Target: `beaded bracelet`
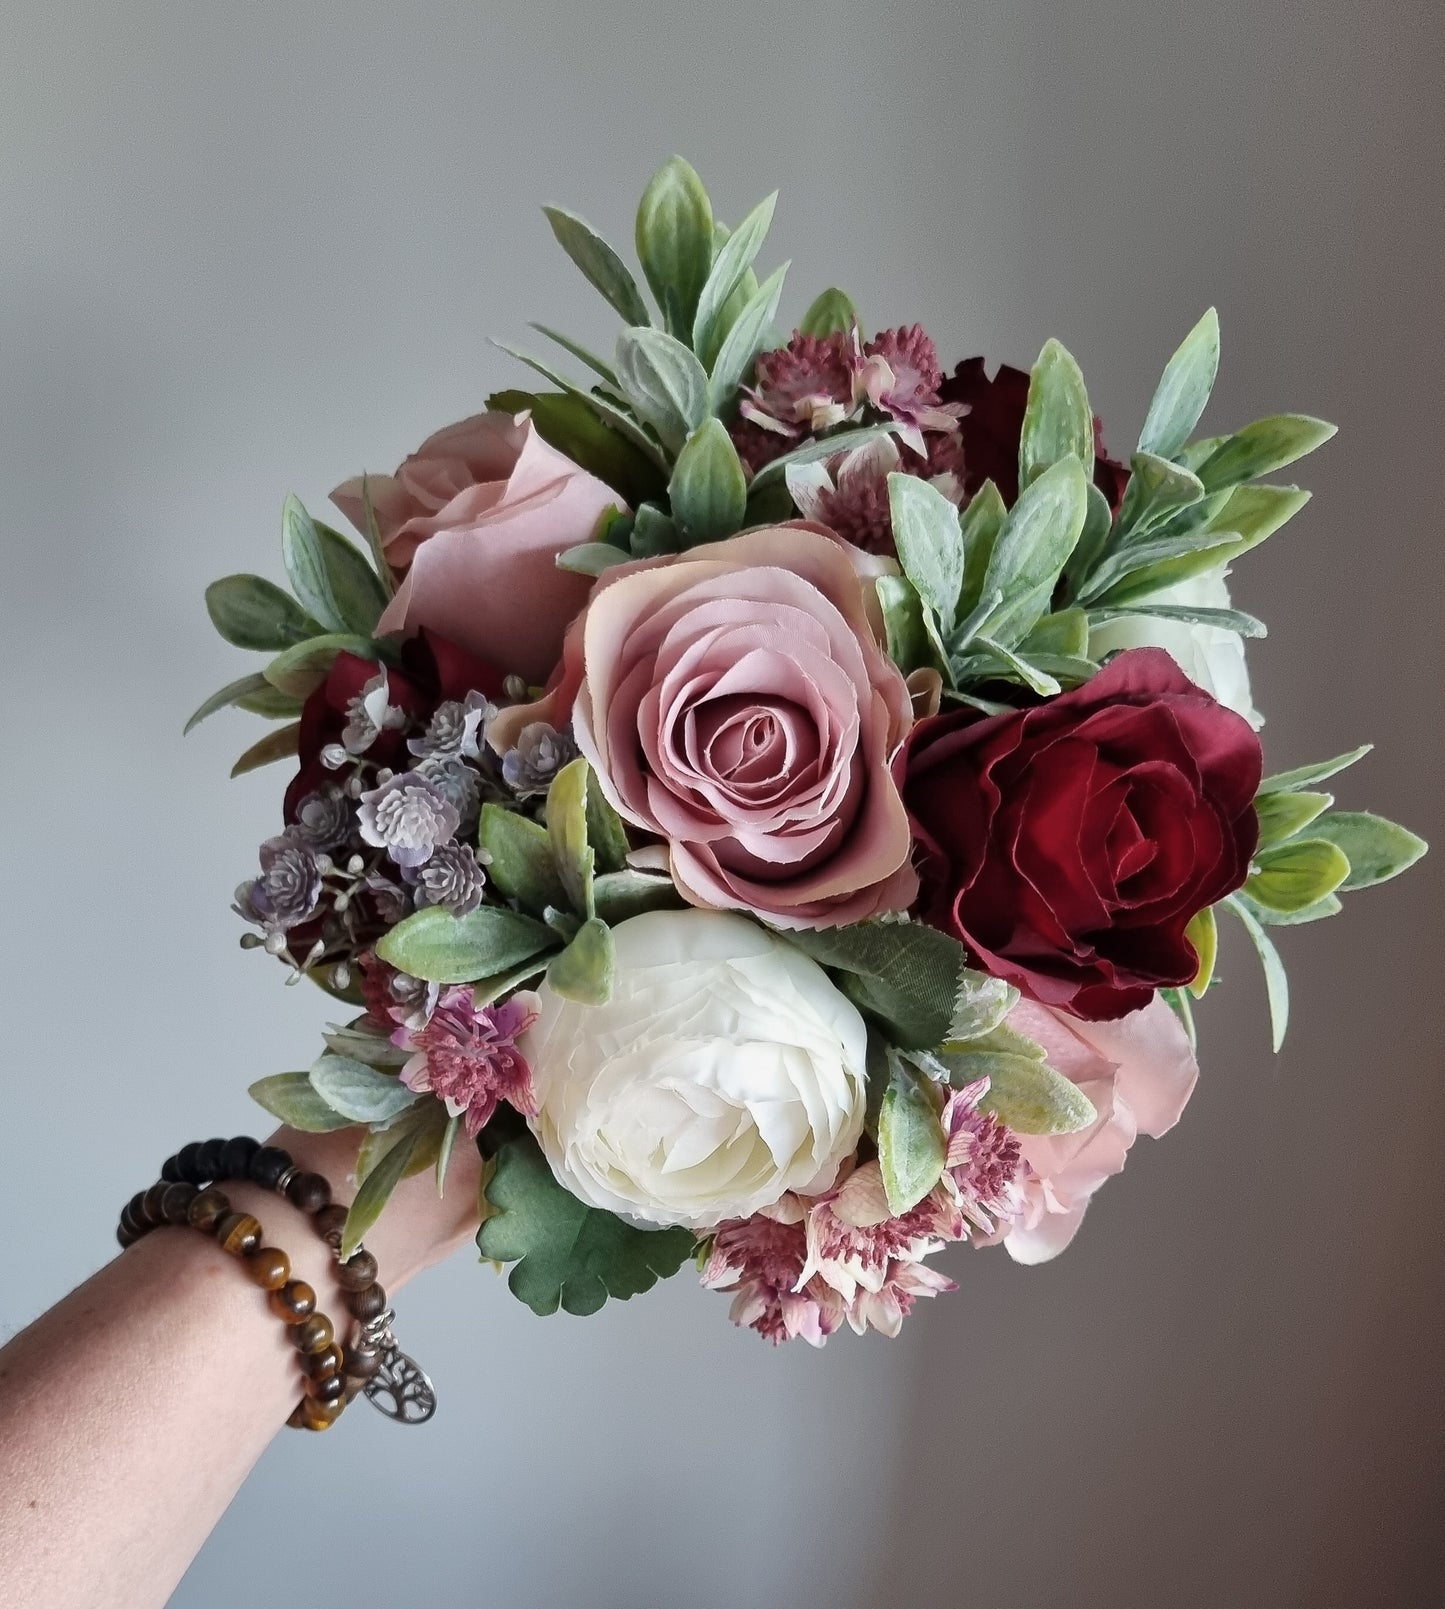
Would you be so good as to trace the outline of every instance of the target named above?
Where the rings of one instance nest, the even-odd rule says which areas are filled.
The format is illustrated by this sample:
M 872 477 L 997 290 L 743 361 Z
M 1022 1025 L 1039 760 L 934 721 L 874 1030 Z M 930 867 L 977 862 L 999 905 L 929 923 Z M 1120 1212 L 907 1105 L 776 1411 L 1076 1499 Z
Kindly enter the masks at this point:
M 305 1365 L 308 1381 L 330 1381 L 319 1398 L 310 1388 L 289 1423 L 306 1424 L 307 1403 L 312 1400 L 336 1401 L 337 1407 L 328 1424 L 359 1391 L 386 1416 L 403 1423 L 423 1423 L 434 1415 L 437 1397 L 429 1377 L 399 1348 L 392 1330 L 395 1315 L 379 1282 L 376 1258 L 360 1246 L 343 1262 L 339 1247 L 348 1209 L 332 1202 L 330 1183 L 320 1174 L 301 1170 L 287 1151 L 243 1136 L 189 1143 L 163 1164 L 160 1183 L 134 1197 L 122 1212 L 117 1235 L 123 1248 L 159 1222 L 181 1221 L 162 1214 L 168 1187 L 184 1186 L 197 1193 L 219 1195 L 216 1184 L 241 1179 L 275 1191 L 309 1216 L 335 1256 L 343 1299 L 358 1329 L 343 1347 L 332 1333 Z M 268 1257 L 277 1285 L 265 1286 L 258 1267 L 252 1273 L 267 1290 L 278 1292 L 289 1284 L 303 1285 L 314 1307 L 315 1293 L 301 1281 L 289 1281 L 289 1259 L 276 1248 L 257 1247 L 253 1255 Z M 176 1211 L 179 1197 L 172 1196 L 171 1210 Z M 273 1296 L 272 1307 L 286 1317 Z

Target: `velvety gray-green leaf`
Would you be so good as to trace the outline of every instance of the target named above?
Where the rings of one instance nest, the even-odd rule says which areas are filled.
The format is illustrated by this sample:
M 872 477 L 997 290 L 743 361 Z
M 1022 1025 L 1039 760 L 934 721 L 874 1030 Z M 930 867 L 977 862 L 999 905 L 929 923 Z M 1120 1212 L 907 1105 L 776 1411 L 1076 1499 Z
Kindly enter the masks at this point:
M 1138 443 L 1138 451 L 1170 459 L 1183 447 L 1204 412 L 1213 388 L 1219 363 L 1220 335 L 1217 311 L 1211 306 L 1199 320 L 1170 359 L 1151 402 Z
M 1259 956 L 1264 972 L 1271 1022 L 1273 1051 L 1278 1054 L 1286 1036 L 1289 1012 L 1289 993 L 1287 975 L 1277 949 L 1258 920 L 1238 898 L 1231 896 L 1223 902 L 1234 913 L 1246 930 Z
M 953 630 L 964 573 L 964 550 L 958 510 L 936 487 L 916 476 L 892 472 L 887 479 L 893 534 L 900 565 L 927 606 L 931 608 L 945 637 Z
M 689 331 L 712 264 L 714 222 L 711 204 L 698 174 L 683 158 L 675 156 L 664 163 L 647 186 L 637 213 L 635 232 L 637 254 L 655 298 L 669 316 L 669 326 L 677 335 Z
M 628 325 L 645 325 L 651 321 L 648 309 L 631 273 L 615 250 L 581 218 L 561 208 L 548 206 L 542 209 L 558 242 L 585 276 Z
M 247 573 L 223 577 L 209 585 L 205 593 L 206 608 L 215 630 L 228 642 L 243 649 L 275 652 L 317 635 L 320 628 L 288 593 L 264 578 Z
M 330 1107 L 317 1092 L 306 1072 L 287 1072 L 262 1078 L 249 1086 L 250 1096 L 267 1111 L 287 1125 L 302 1132 L 313 1133 L 331 1132 L 350 1126 L 352 1120 Z
M 822 292 L 810 305 L 799 324 L 799 333 L 816 338 L 850 331 L 858 321 L 857 311 L 851 298 L 840 289 L 831 287 Z
M 684 908 L 685 904 L 670 877 L 660 874 L 648 873 L 628 868 L 601 874 L 594 881 L 594 901 L 599 920 L 613 927 L 633 916 L 652 910 Z
M 938 1093 L 933 1083 L 901 1056 L 891 1056 L 891 1076 L 879 1111 L 877 1140 L 882 1181 L 890 1210 L 898 1216 L 920 1202 L 940 1179 L 946 1158 L 947 1142 L 940 1119 Z
M 742 529 L 746 513 L 748 490 L 742 463 L 725 426 L 713 416 L 694 431 L 680 451 L 669 488 L 670 502 L 682 544 L 686 547 L 722 540 Z
M 994 482 L 986 479 L 960 515 L 960 530 L 964 555 L 964 578 L 956 612 L 961 621 L 975 612 L 984 596 L 984 581 L 998 537 L 1008 516 L 1008 510 Z M 965 644 L 958 642 L 952 645 L 961 648 Z
M 557 947 L 556 937 L 547 926 L 524 915 L 484 905 L 460 918 L 439 907 L 427 907 L 405 918 L 377 941 L 375 948 L 381 959 L 413 976 L 441 984 L 476 982 L 507 970 Z
M 690 434 L 701 424 L 708 411 L 708 376 L 693 352 L 677 339 L 655 329 L 634 328 L 623 331 L 617 341 L 616 364 L 619 380 L 638 417 L 653 428 L 664 445 L 674 453 L 680 450 Z
M 584 922 L 566 947 L 552 959 L 547 970 L 547 983 L 557 995 L 586 1005 L 602 1005 L 611 998 L 615 972 L 615 947 L 612 933 L 606 922 L 595 917 Z
M 282 548 L 283 558 L 292 589 L 303 610 L 329 633 L 347 632 L 349 626 L 333 593 L 316 525 L 300 501 L 293 495 L 288 495 L 283 506 L 282 519 Z
M 980 592 L 1001 592 L 1003 601 L 985 626 L 989 636 L 1010 646 L 1020 640 L 1047 609 L 1051 590 L 1080 537 L 1087 510 L 1087 477 L 1080 461 L 1069 456 L 1048 469 L 1023 491 L 997 535 Z
M 418 1095 L 404 1085 L 396 1074 L 384 1072 L 345 1056 L 329 1052 L 315 1062 L 309 1074 L 313 1088 L 330 1107 L 352 1121 L 360 1123 L 386 1123 L 418 1100 Z
M 389 1147 L 363 1179 L 352 1203 L 342 1230 L 341 1255 L 344 1259 L 352 1254 L 378 1219 L 395 1189 L 405 1175 L 414 1154 L 422 1142 L 419 1132 L 406 1132 Z
M 589 839 L 587 823 L 587 798 L 589 790 L 590 768 L 585 758 L 578 757 L 557 773 L 548 791 L 545 810 L 546 826 L 556 868 L 573 910 L 584 917 L 594 916 L 593 883 L 596 856 Z
M 1335 845 L 1348 859 L 1349 873 L 1339 886 L 1346 891 L 1373 886 L 1397 876 L 1414 864 L 1427 852 L 1428 846 L 1423 839 L 1399 824 L 1369 812 L 1333 812 L 1321 817 L 1311 828 L 1312 835 Z M 1290 797 L 1306 797 L 1297 793 Z
M 263 674 L 267 682 L 283 693 L 304 699 L 324 683 L 333 663 L 340 653 L 347 652 L 362 658 L 377 660 L 379 649 L 370 638 L 344 633 L 333 633 L 307 640 L 283 651 L 266 666 Z
M 1313 451 L 1336 434 L 1337 427 L 1322 420 L 1300 415 L 1281 415 L 1258 420 L 1226 439 L 1199 467 L 1198 475 L 1206 490 L 1212 491 L 1252 480 L 1280 469 Z
M 764 280 L 729 330 L 712 365 L 708 389 L 708 404 L 714 413 L 725 415 L 729 412 L 737 389 L 747 378 L 759 353 L 768 347 L 789 264 L 785 262 Z
M 1092 465 L 1094 456 L 1093 418 L 1080 368 L 1070 353 L 1056 340 L 1050 339 L 1044 346 L 1032 370 L 1020 440 L 1019 485 L 1023 490 L 1045 471 L 1071 455 L 1082 465 Z
M 1328 779 L 1352 766 L 1373 750 L 1373 744 L 1366 744 L 1326 761 L 1310 764 L 1266 777 L 1261 783 L 1258 791 L 1260 795 L 1291 792 L 1310 787 L 1314 784 Z
M 747 214 L 716 253 L 706 281 L 699 296 L 692 332 L 692 348 L 706 366 L 715 358 L 720 347 L 723 313 L 751 268 L 770 227 L 777 198 L 775 190 Z
M 1079 1131 L 1095 1121 L 1098 1113 L 1082 1089 L 1041 1060 L 1017 1055 L 986 1053 L 976 1059 L 978 1072 L 990 1079 L 990 1086 L 980 1103 L 982 1109 L 996 1114 L 1000 1121 L 1017 1133 L 1029 1135 L 1062 1135 Z M 965 1076 L 970 1070 L 966 1056 L 959 1071 Z
M 387 603 L 387 593 L 371 565 L 355 546 L 338 531 L 320 521 L 313 521 L 322 561 L 332 596 L 346 631 L 370 637 Z
M 270 731 L 245 751 L 232 766 L 230 775 L 233 779 L 277 761 L 291 757 L 298 752 L 300 725 L 299 721 Z

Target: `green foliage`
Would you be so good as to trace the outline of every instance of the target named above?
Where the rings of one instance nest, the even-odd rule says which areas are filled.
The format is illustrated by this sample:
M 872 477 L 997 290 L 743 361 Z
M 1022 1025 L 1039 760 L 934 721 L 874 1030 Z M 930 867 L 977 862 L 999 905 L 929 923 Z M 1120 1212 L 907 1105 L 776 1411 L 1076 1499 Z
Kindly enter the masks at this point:
M 590 768 L 586 760 L 579 757 L 557 773 L 548 792 L 545 810 L 546 825 L 555 866 L 572 908 L 578 914 L 590 918 L 595 914 L 593 887 L 596 857 L 588 835 L 587 814 Z
M 720 540 L 736 533 L 744 524 L 748 492 L 743 466 L 726 427 L 716 417 L 708 418 L 688 438 L 679 455 L 669 487 L 670 502 L 682 545 L 686 547 Z
M 909 1060 L 895 1052 L 888 1055 L 890 1074 L 878 1115 L 877 1136 L 880 1170 L 889 1208 L 896 1216 L 906 1212 L 923 1199 L 940 1179 L 946 1158 L 947 1142 L 940 1119 L 940 1093 L 936 1085 Z
M 324 1032 L 323 1038 L 328 1048 L 338 1054 L 374 1068 L 397 1070 L 408 1058 L 408 1053 L 391 1043 L 388 1037 L 355 1023 L 344 1027 L 333 1026 Z M 361 1023 L 369 1022 L 370 1018 L 362 1018 Z
M 726 312 L 739 290 L 743 287 L 770 227 L 777 198 L 776 190 L 756 206 L 728 236 L 716 252 L 709 274 L 700 294 L 692 327 L 692 348 L 704 365 L 710 365 L 715 360 L 730 325 Z
M 1186 938 L 1193 946 L 1199 958 L 1196 976 L 1188 986 L 1189 992 L 1195 999 L 1203 998 L 1212 981 L 1217 960 L 1217 921 L 1213 907 L 1206 907 L 1192 918 L 1186 929 Z
M 282 651 L 265 668 L 263 674 L 267 682 L 284 694 L 304 699 L 324 683 L 333 663 L 340 653 L 347 652 L 362 658 L 377 660 L 380 649 L 370 638 L 341 633 L 335 633 L 313 638 Z
M 476 1235 L 482 1258 L 515 1264 L 507 1281 L 513 1294 L 541 1316 L 561 1309 L 581 1317 L 599 1310 L 608 1298 L 628 1299 L 676 1272 L 693 1252 L 694 1236 L 684 1229 L 641 1230 L 608 1213 L 587 1206 L 558 1184 L 534 1140 L 526 1134 L 507 1140 L 496 1153 L 495 1170 L 485 1194 L 492 1211 Z
M 491 857 L 486 874 L 498 894 L 538 918 L 548 907 L 566 904 L 567 894 L 557 870 L 548 831 L 528 818 L 491 801 L 482 806 L 479 830 L 479 846 Z
M 702 423 L 708 412 L 708 375 L 690 348 L 670 335 L 647 327 L 624 330 L 617 341 L 616 361 L 619 383 L 638 417 L 653 428 L 665 448 L 675 454 Z
M 550 206 L 542 209 L 558 242 L 590 282 L 629 325 L 646 325 L 650 320 L 646 304 L 631 273 L 616 252 L 581 218 L 561 208 Z
M 691 331 L 701 294 L 712 267 L 714 223 L 711 205 L 699 176 L 683 158 L 674 156 L 661 166 L 646 188 L 636 217 L 635 246 L 646 277 L 671 333 L 679 335 Z
M 593 886 L 594 902 L 598 918 L 610 926 L 615 926 L 635 915 L 654 910 L 685 908 L 685 904 L 669 876 L 640 871 L 628 868 L 604 873 L 596 877 Z
M 1138 443 L 1138 452 L 1166 459 L 1173 457 L 1184 445 L 1205 410 L 1216 379 L 1220 348 L 1218 313 L 1211 306 L 1199 320 L 1170 359 L 1154 395 Z
M 1365 744 L 1327 761 L 1310 764 L 1264 778 L 1258 790 L 1260 796 L 1293 792 L 1311 787 L 1316 783 L 1329 779 L 1352 766 L 1373 750 L 1373 745 Z
M 1009 647 L 1021 641 L 1049 608 L 1054 587 L 1083 530 L 1088 504 L 1088 480 L 1080 460 L 1069 456 L 1040 474 L 1020 496 L 995 537 L 980 587 L 981 601 L 997 594 L 1001 600 L 974 629 Z
M 313 520 L 322 563 L 331 593 L 345 630 L 370 637 L 387 603 L 388 595 L 369 562 L 346 537 L 328 525 Z
M 547 969 L 547 980 L 554 993 L 587 1006 L 604 1004 L 611 998 L 615 973 L 615 946 L 611 930 L 604 919 L 593 917 L 583 923 L 563 950 L 552 959 Z
M 421 1120 L 434 1121 L 438 1131 L 445 1120 L 445 1109 L 438 1102 L 427 1102 L 416 1108 L 417 1119 L 407 1123 L 405 1119 L 393 1129 L 371 1137 L 375 1160 L 365 1172 L 342 1229 L 340 1253 L 344 1260 L 351 1255 L 377 1220 L 398 1184 L 411 1171 L 419 1158 L 426 1158 L 421 1165 L 430 1166 L 431 1158 L 426 1156 L 428 1133 Z M 434 1146 L 440 1141 L 438 1133 L 432 1135 L 430 1143 Z
M 621 432 L 610 418 L 598 412 L 595 400 L 575 393 L 533 393 L 511 390 L 495 393 L 487 399 L 487 407 L 514 414 L 529 410 L 538 433 L 552 446 L 614 490 L 632 508 L 662 492 L 666 483 L 655 458 Z
M 416 977 L 441 984 L 474 982 L 503 972 L 555 948 L 556 936 L 549 928 L 527 916 L 497 907 L 483 906 L 460 918 L 440 907 L 426 907 L 405 918 L 377 941 L 376 952 L 387 963 Z
M 586 794 L 585 812 L 588 840 L 594 852 L 596 869 L 605 873 L 621 873 L 627 865 L 630 847 L 624 822 L 602 792 L 594 776 L 590 776 Z
M 301 707 L 301 700 L 275 689 L 260 672 L 239 678 L 220 689 L 205 700 L 189 718 L 183 731 L 187 734 L 204 720 L 221 709 L 234 706 L 273 718 L 282 718 L 299 715 Z
M 566 550 L 557 556 L 556 563 L 558 568 L 575 573 L 593 577 L 599 576 L 608 570 L 628 561 L 629 553 L 607 542 L 588 542 Z
M 1080 368 L 1072 356 L 1056 339 L 1046 342 L 1032 370 L 1020 441 L 1019 482 L 1021 490 L 1029 486 L 1045 471 L 1071 456 L 1081 465 L 1092 465 L 1094 456 L 1093 418 Z
M 926 619 L 932 619 L 937 636 L 945 637 L 952 632 L 964 575 L 964 551 L 958 510 L 935 486 L 915 476 L 892 472 L 887 479 L 894 538 L 900 564 L 923 602 Z
M 244 649 L 272 652 L 286 648 L 320 634 L 322 628 L 308 616 L 285 591 L 259 576 L 244 574 L 224 577 L 208 585 L 205 594 L 206 607 L 215 630 L 227 642 Z
M 749 376 L 757 355 L 768 347 L 789 263 L 784 263 L 767 278 L 737 316 L 721 346 L 712 367 L 708 391 L 708 406 L 721 416 L 729 408 L 737 389 Z
M 1282 468 L 1313 451 L 1335 435 L 1337 427 L 1321 420 L 1301 415 L 1280 415 L 1256 421 L 1222 442 L 1199 467 L 1198 476 L 1206 491 L 1211 492 L 1253 480 Z
M 551 384 L 592 411 L 600 421 L 638 449 L 665 477 L 669 470 L 669 460 L 659 443 L 623 405 L 598 392 L 584 389 L 549 365 L 529 354 L 506 343 L 493 342 L 499 349 L 539 374 Z
M 245 751 L 232 766 L 230 773 L 232 779 L 280 760 L 294 756 L 298 751 L 300 725 L 298 721 L 270 731 Z
M 387 1073 L 345 1056 L 329 1052 L 318 1059 L 308 1075 L 314 1091 L 329 1107 L 350 1122 L 376 1124 L 387 1123 L 420 1098 L 402 1083 L 395 1072 Z
M 1018 1134 L 1050 1136 L 1069 1134 L 1085 1128 L 1095 1121 L 1098 1113 L 1081 1089 L 1041 1059 L 1016 1053 L 1001 1052 L 960 1058 L 958 1083 L 972 1082 L 973 1077 L 987 1076 L 991 1084 L 980 1105 Z
M 957 614 L 962 620 L 972 616 L 979 607 L 984 597 L 984 583 L 998 537 L 1008 517 L 1008 510 L 994 482 L 986 479 L 960 516 L 960 529 L 964 555 L 964 580 L 957 606 Z
M 1350 864 L 1344 853 L 1335 845 L 1320 837 L 1294 840 L 1260 852 L 1255 859 L 1256 869 L 1245 882 L 1244 893 L 1257 905 L 1286 914 L 1304 910 L 1335 891 L 1349 875 Z
M 1267 849 L 1296 836 L 1333 803 L 1333 796 L 1327 793 L 1295 791 L 1259 795 L 1254 803 L 1260 826 L 1259 849 Z
M 1259 956 L 1264 972 L 1271 1022 L 1273 1050 L 1278 1053 L 1283 1044 L 1287 1029 L 1289 1012 L 1289 995 L 1287 975 L 1277 949 L 1254 914 L 1238 895 L 1231 895 L 1223 903 L 1243 925 Z
M 832 287 L 822 292 L 809 306 L 798 326 L 800 333 L 817 338 L 850 331 L 858 321 L 857 311 L 850 297 L 840 289 Z
M 1172 516 L 1201 502 L 1205 495 L 1203 484 L 1193 473 L 1167 459 L 1141 452 L 1132 457 L 1130 479 L 1114 527 L 1116 544 L 1135 540 L 1141 534 L 1157 528 Z
M 682 547 L 674 520 L 653 505 L 647 504 L 637 508 L 631 540 L 632 555 L 638 558 L 650 558 L 678 552 Z
M 282 1122 L 299 1131 L 311 1133 L 331 1132 L 351 1125 L 352 1120 L 332 1108 L 316 1090 L 307 1072 L 287 1072 L 262 1078 L 251 1084 L 249 1090 L 251 1097 L 266 1110 Z
M 928 665 L 936 665 L 942 670 L 942 655 L 936 647 L 937 623 L 926 619 L 924 604 L 913 584 L 904 576 L 888 574 L 876 578 L 875 587 L 884 621 L 887 651 L 893 661 L 905 675 Z
M 1426 842 L 1408 829 L 1385 818 L 1366 812 L 1333 812 L 1320 818 L 1311 828 L 1312 835 L 1327 841 L 1348 859 L 1348 874 L 1338 886 L 1345 890 L 1354 890 L 1372 886 L 1395 877 L 1413 865 L 1428 851 Z

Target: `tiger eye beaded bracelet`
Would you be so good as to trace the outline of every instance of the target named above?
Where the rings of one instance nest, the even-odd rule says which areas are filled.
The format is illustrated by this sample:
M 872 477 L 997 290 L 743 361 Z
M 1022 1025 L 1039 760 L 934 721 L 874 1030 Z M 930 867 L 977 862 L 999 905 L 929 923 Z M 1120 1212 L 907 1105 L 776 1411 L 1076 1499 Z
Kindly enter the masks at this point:
M 391 1328 L 394 1317 L 378 1279 L 377 1259 L 360 1246 L 344 1261 L 339 1253 L 347 1208 L 333 1202 L 330 1184 L 322 1175 L 300 1169 L 286 1150 L 244 1136 L 190 1143 L 164 1162 L 159 1183 L 133 1197 L 122 1211 L 116 1236 L 123 1248 L 161 1223 L 186 1223 L 214 1234 L 223 1248 L 242 1258 L 302 1354 L 305 1394 L 287 1423 L 299 1428 L 326 1429 L 359 1391 L 385 1415 L 404 1423 L 423 1423 L 435 1413 L 436 1396 L 428 1376 L 399 1348 Z M 290 1260 L 281 1250 L 260 1244 L 260 1225 L 250 1216 L 233 1212 L 217 1184 L 244 1180 L 280 1194 L 309 1217 L 337 1260 L 336 1277 L 357 1332 L 343 1346 L 328 1319 L 315 1311 L 315 1292 L 303 1281 L 290 1279 Z

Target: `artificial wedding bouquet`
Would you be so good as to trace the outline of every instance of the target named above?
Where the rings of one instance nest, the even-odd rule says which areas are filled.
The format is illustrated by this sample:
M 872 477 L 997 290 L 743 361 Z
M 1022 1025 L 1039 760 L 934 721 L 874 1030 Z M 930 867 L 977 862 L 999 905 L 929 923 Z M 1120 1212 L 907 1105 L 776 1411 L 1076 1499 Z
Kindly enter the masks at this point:
M 824 291 L 785 340 L 776 326 L 785 268 L 756 277 L 773 197 L 728 231 L 690 166 L 674 158 L 649 183 L 636 220 L 636 250 L 655 309 L 622 259 L 577 215 L 546 209 L 556 239 L 625 323 L 611 358 L 538 325 L 586 379 L 515 352 L 544 385 L 491 395 L 485 411 L 431 435 L 394 473 L 350 479 L 332 494 L 359 545 L 287 499 L 281 539 L 290 592 L 251 574 L 216 581 L 206 601 L 220 635 L 268 662 L 204 702 L 191 723 L 231 705 L 279 722 L 234 767 L 291 762 L 282 823 L 235 897 L 245 937 L 353 1007 L 312 1068 L 261 1079 L 253 1095 L 303 1131 L 365 1125 L 345 1245 L 357 1245 L 402 1177 L 430 1167 L 441 1187 L 459 1139 L 485 1157 L 479 1248 L 534 1311 L 589 1313 L 697 1260 L 705 1286 L 733 1293 L 732 1318 L 774 1341 L 897 1328 L 917 1299 L 953 1287 L 930 1259 L 948 1243 L 999 1244 L 1027 1264 L 1060 1252 L 1138 1134 L 1161 1135 L 1179 1119 L 1195 1082 L 1193 1006 L 1213 984 L 1219 912 L 1240 923 L 1263 961 L 1277 1050 L 1287 1018 L 1286 976 L 1269 930 L 1336 914 L 1343 894 L 1395 876 L 1425 851 L 1419 838 L 1373 814 L 1337 810 L 1321 785 L 1367 751 L 1265 777 L 1243 646 L 1265 628 L 1230 603 L 1228 568 L 1302 508 L 1307 492 L 1261 481 L 1329 439 L 1333 427 L 1293 414 L 1194 439 L 1218 366 L 1218 320 L 1207 312 L 1167 364 L 1128 466 L 1108 457 L 1075 360 L 1051 340 L 1029 374 L 970 358 L 948 374 L 918 325 L 870 333 L 842 291 Z

